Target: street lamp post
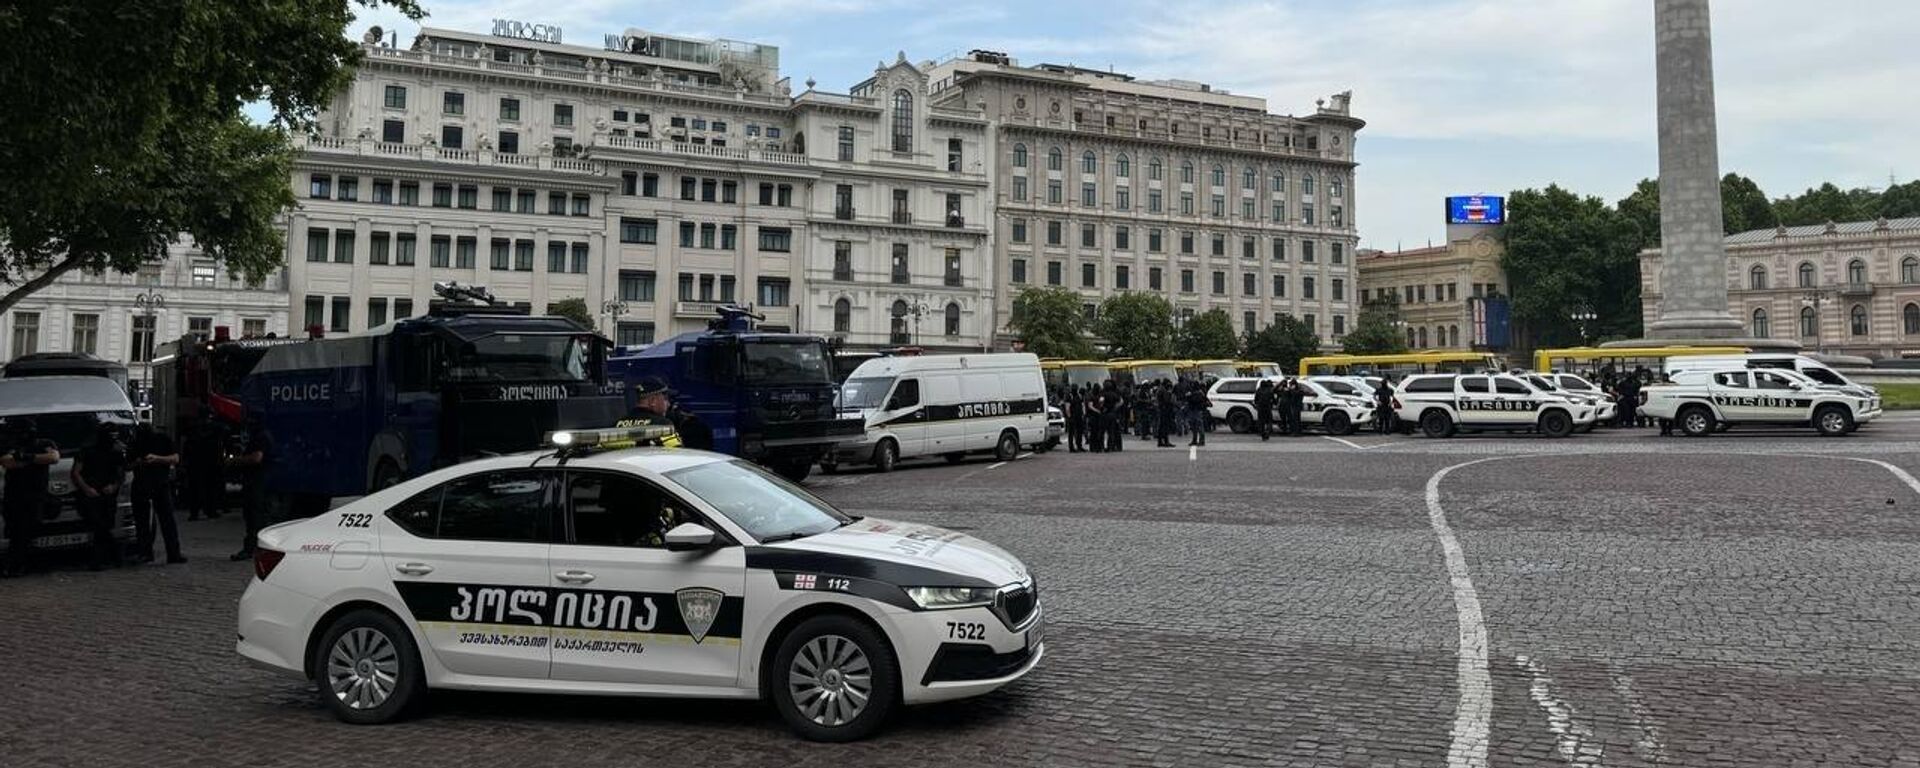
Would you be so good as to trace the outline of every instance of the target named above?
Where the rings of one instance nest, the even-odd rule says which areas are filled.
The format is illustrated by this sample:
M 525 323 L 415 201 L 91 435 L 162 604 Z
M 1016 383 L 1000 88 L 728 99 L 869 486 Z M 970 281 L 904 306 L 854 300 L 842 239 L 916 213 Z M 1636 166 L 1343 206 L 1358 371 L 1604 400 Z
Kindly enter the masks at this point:
M 156 317 L 158 312 L 164 309 L 166 304 L 165 297 L 155 288 L 150 287 L 136 294 L 133 298 L 133 302 L 140 311 L 147 327 L 147 334 L 143 348 L 139 350 L 144 371 L 143 389 L 150 391 L 152 380 L 152 361 L 154 348 L 158 332 Z
M 1811 307 L 1814 313 L 1813 324 L 1816 354 L 1824 352 L 1823 347 L 1823 334 L 1822 327 L 1823 323 L 1822 306 L 1826 300 L 1825 292 L 1817 289 L 1810 289 L 1803 292 L 1802 299 L 1803 307 Z
M 602 302 L 600 309 L 602 314 L 609 316 L 609 335 L 618 343 L 618 321 L 628 310 L 628 304 L 623 301 L 610 299 Z
M 1590 342 L 1590 336 L 1588 330 L 1589 324 L 1597 318 L 1596 314 L 1588 309 L 1583 308 L 1570 313 L 1570 319 L 1575 323 L 1583 345 Z
M 918 346 L 921 319 L 930 311 L 930 307 L 921 298 L 915 297 L 908 305 L 907 310 L 912 319 L 913 330 L 910 342 L 913 346 Z

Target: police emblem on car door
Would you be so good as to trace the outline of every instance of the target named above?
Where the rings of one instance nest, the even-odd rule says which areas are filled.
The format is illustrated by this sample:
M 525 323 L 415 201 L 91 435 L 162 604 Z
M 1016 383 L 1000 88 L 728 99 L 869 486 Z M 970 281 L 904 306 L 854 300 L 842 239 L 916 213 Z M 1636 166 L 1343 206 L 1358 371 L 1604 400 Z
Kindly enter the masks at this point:
M 688 632 L 696 644 L 701 643 L 712 626 L 724 599 L 724 593 L 713 589 L 702 587 L 691 587 L 679 590 L 675 593 L 679 609 Z

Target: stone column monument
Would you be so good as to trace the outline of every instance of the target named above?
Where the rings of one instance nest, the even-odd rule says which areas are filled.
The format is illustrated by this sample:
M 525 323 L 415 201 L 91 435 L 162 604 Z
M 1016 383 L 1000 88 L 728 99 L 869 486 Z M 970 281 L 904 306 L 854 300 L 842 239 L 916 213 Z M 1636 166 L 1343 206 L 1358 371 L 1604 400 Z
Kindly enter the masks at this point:
M 1723 215 L 1717 149 L 1717 133 L 1708 0 L 1655 0 L 1659 158 L 1659 182 L 1662 221 L 1661 298 L 1656 319 L 1647 330 L 1649 338 L 1675 340 L 1728 338 L 1742 335 L 1743 323 L 1729 313 Z

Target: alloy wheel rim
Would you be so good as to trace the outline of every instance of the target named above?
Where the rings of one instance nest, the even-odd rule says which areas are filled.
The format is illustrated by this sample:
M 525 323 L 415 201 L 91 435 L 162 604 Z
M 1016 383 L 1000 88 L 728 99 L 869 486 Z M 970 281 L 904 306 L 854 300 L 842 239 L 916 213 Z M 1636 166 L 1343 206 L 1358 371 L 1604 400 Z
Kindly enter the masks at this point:
M 808 642 L 796 653 L 790 665 L 788 684 L 793 703 L 802 716 L 816 724 L 829 727 L 842 726 L 858 718 L 868 706 L 873 689 L 872 668 L 864 651 L 852 640 L 839 635 L 823 635 Z
M 1691 431 L 1704 431 L 1707 427 L 1706 419 L 1701 415 L 1697 413 L 1688 414 L 1687 421 L 1687 428 Z
M 1823 423 L 1827 431 L 1834 432 L 1841 431 L 1844 427 L 1844 423 L 1839 413 L 1829 412 L 1823 416 Z
M 400 667 L 398 650 L 385 633 L 370 627 L 356 627 L 339 637 L 330 650 L 327 662 L 327 683 L 332 694 L 351 710 L 368 710 L 381 706 L 391 697 L 399 682 Z

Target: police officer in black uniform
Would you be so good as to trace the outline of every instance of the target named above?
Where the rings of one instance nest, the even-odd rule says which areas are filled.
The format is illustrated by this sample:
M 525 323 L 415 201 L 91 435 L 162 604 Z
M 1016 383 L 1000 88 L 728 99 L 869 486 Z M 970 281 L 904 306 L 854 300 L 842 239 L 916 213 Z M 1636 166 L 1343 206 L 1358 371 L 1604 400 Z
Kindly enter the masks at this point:
M 225 504 L 225 440 L 222 429 L 209 417 L 203 416 L 195 421 L 185 438 L 184 470 L 189 521 L 219 518 Z
M 1303 412 L 1306 392 L 1296 379 L 1287 379 L 1282 399 L 1284 402 L 1289 436 L 1300 436 L 1304 434 Z
M 133 469 L 132 506 L 138 537 L 135 559 L 151 563 L 156 521 L 166 550 L 166 563 L 171 564 L 186 563 L 186 558 L 182 555 L 172 496 L 171 480 L 173 467 L 179 463 L 180 457 L 171 438 L 148 424 L 141 424 L 137 429 L 128 455 Z
M 5 470 L 4 496 L 0 500 L 10 546 L 0 576 L 22 576 L 29 571 L 32 549 L 47 498 L 51 466 L 59 461 L 60 453 L 51 441 L 42 437 L 32 419 L 18 418 L 7 422 L 4 444 L 0 444 L 0 468 Z
M 242 548 L 229 557 L 235 562 L 253 557 L 258 533 L 264 523 L 266 496 L 263 483 L 265 470 L 273 450 L 272 440 L 256 415 L 249 417 L 246 440 L 238 453 L 228 458 L 227 463 L 234 468 L 240 479 L 242 488 L 242 511 L 245 528 Z
M 1393 431 L 1396 417 L 1392 404 L 1394 391 L 1392 377 L 1383 375 L 1379 388 L 1374 391 L 1375 407 L 1374 419 L 1379 433 L 1386 434 Z
M 1070 452 L 1082 452 L 1086 450 L 1085 442 L 1087 413 L 1085 399 L 1077 387 L 1069 387 L 1066 396 L 1066 426 Z
M 1201 446 L 1206 445 L 1206 425 L 1210 415 L 1209 411 L 1210 403 L 1205 387 L 1193 381 L 1187 388 L 1186 404 L 1188 412 L 1190 435 L 1190 445 Z
M 635 406 L 627 417 L 616 423 L 615 427 L 672 426 L 675 433 L 650 440 L 649 444 L 667 447 L 683 447 L 713 451 L 714 441 L 712 430 L 694 414 L 677 408 L 672 401 L 674 392 L 658 377 L 644 377 L 635 384 Z
M 1170 438 L 1174 428 L 1178 410 L 1173 389 L 1164 382 L 1156 382 L 1153 386 L 1155 401 L 1155 431 L 1158 447 L 1175 447 Z
M 1263 441 L 1269 440 L 1272 434 L 1274 405 L 1277 397 L 1274 386 L 1272 381 L 1263 379 L 1258 385 L 1253 400 L 1257 421 L 1258 431 Z
M 90 533 L 89 569 L 99 571 L 110 565 L 122 565 L 121 553 L 113 537 L 113 520 L 118 507 L 119 491 L 124 484 L 126 472 L 126 458 L 117 427 L 103 424 L 97 431 L 94 440 L 78 453 L 71 468 L 70 477 L 78 493 L 77 503 Z

